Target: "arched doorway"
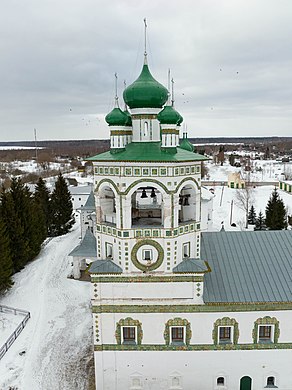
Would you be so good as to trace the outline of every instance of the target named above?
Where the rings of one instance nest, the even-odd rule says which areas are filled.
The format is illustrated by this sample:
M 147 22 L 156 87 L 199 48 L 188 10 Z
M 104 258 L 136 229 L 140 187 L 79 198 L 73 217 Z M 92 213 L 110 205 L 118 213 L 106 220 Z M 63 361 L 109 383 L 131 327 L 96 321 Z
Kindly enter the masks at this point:
M 240 383 L 240 390 L 251 390 L 252 388 L 252 380 L 249 376 L 245 376 L 241 378 Z

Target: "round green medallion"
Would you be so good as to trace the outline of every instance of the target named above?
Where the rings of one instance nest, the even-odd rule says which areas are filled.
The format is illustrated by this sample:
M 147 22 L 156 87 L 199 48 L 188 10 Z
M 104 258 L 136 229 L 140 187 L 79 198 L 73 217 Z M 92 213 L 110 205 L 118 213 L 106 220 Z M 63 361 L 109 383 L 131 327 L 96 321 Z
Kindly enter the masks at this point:
M 162 264 L 164 256 L 164 251 L 161 245 L 157 242 L 153 240 L 149 239 L 145 239 L 140 241 L 135 244 L 132 250 L 131 255 L 131 259 L 133 263 L 136 267 L 142 271 L 151 271 L 156 269 Z M 156 261 L 148 265 L 149 264 L 144 264 L 139 261 L 137 257 L 137 253 L 140 248 L 145 245 L 149 245 L 152 246 L 157 250 L 158 254 Z

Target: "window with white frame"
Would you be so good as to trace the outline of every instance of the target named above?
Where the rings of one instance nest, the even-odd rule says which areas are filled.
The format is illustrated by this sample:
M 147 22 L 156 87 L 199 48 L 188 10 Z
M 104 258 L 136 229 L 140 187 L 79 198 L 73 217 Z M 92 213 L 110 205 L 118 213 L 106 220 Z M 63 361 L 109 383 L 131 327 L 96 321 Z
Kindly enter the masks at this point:
M 183 243 L 183 257 L 185 258 L 189 258 L 190 256 L 190 242 L 186 242 L 188 243 Z
M 148 261 L 150 261 L 151 262 L 153 258 L 152 250 L 150 249 L 143 249 L 143 260 Z
M 218 338 L 219 344 L 229 344 L 233 342 L 233 327 L 231 326 L 219 326 L 218 329 Z
M 170 333 L 171 339 L 171 344 L 185 344 L 185 327 L 183 326 L 172 326 L 170 330 L 172 332 Z
M 106 242 L 105 244 L 106 256 L 107 259 L 112 259 L 113 257 L 113 245 L 110 243 Z
M 271 343 L 273 339 L 273 333 L 274 329 L 273 325 L 259 325 L 258 330 L 258 342 L 261 343 Z
M 133 344 L 133 345 L 137 344 L 137 328 L 134 326 L 123 326 L 122 329 L 122 344 Z

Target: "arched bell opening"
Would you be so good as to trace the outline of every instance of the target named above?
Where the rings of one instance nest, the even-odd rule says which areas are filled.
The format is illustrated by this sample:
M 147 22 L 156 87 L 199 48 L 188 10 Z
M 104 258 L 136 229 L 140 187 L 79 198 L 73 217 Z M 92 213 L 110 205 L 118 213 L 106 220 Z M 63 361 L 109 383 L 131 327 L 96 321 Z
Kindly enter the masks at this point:
M 133 193 L 131 198 L 132 212 L 132 227 L 140 227 L 147 226 L 151 227 L 155 226 L 157 227 L 161 227 L 163 219 L 163 198 L 161 193 L 156 187 L 148 186 L 140 187 Z
M 114 226 L 116 226 L 116 200 L 115 195 L 113 191 L 109 186 L 106 186 L 101 189 L 100 194 L 100 198 L 101 218 L 101 222 L 110 224 Z
M 189 184 L 186 184 L 181 190 L 179 194 L 178 220 L 179 224 L 183 224 L 189 221 L 196 221 L 196 189 L 193 185 Z

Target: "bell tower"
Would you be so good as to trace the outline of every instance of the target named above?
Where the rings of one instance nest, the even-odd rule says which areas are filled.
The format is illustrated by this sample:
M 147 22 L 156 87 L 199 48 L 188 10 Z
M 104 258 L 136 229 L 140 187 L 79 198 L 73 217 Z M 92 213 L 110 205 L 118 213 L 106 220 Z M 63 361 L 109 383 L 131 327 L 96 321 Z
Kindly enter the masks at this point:
M 158 369 L 162 358 L 171 361 L 171 351 L 187 346 L 190 341 L 191 333 L 184 311 L 190 305 L 203 305 L 203 284 L 204 274 L 209 271 L 207 263 L 200 258 L 201 182 L 201 162 L 205 157 L 193 152 L 193 147 L 185 136 L 179 145 L 179 128 L 183 119 L 170 102 L 168 90 L 154 79 L 149 70 L 145 48 L 144 61 L 139 78 L 125 89 L 123 97 L 129 110 L 128 114 L 119 108 L 116 95 L 116 106 L 106 117 L 111 136 L 111 147 L 109 151 L 90 158 L 94 166 L 96 218 L 97 259 L 90 267 L 92 286 L 92 303 L 94 330 L 96 381 L 98 389 L 142 389 L 144 384 L 156 375 L 143 361 L 150 358 Z M 179 383 L 179 376 L 174 369 L 168 376 Z

